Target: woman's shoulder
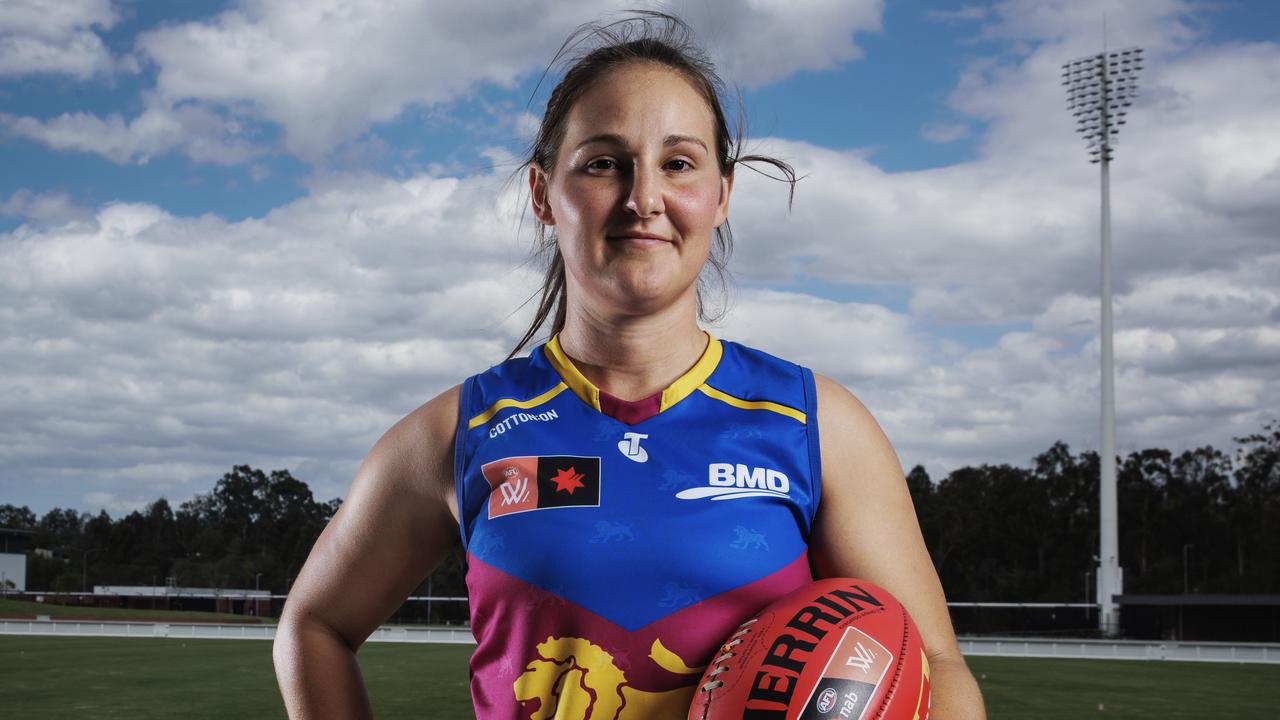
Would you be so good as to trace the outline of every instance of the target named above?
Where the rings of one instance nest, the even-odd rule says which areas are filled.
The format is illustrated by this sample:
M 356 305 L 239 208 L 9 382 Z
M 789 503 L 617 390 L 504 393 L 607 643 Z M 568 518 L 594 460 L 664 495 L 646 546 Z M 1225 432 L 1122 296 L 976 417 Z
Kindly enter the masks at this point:
M 728 339 L 721 338 L 717 340 L 723 349 L 724 356 L 745 364 L 749 366 L 774 366 L 790 368 L 801 368 L 799 364 L 770 352 L 741 342 Z
M 810 404 L 813 397 L 813 373 L 801 365 L 768 352 L 735 341 L 721 340 L 722 358 L 706 382 L 712 387 L 730 394 L 757 399 L 765 399 L 800 408 Z
M 879 432 L 879 427 L 872 415 L 852 391 L 836 380 L 792 361 L 744 344 L 722 339 L 726 361 L 722 363 L 726 371 L 711 379 L 744 388 L 756 388 L 755 392 L 775 392 L 779 389 L 797 386 L 797 377 L 810 406 L 817 405 L 823 425 Z

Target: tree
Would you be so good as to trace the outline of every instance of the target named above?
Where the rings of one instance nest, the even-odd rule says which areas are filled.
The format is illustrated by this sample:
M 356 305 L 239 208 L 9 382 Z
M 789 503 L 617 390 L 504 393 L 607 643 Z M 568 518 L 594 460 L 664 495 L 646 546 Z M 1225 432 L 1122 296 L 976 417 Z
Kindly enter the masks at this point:
M 285 469 L 268 473 L 241 464 L 222 477 L 211 492 L 182 504 L 175 518 L 175 530 L 179 544 L 188 551 L 175 565 L 175 572 L 183 583 L 197 582 L 218 587 L 260 587 L 284 592 L 301 567 L 314 542 L 336 510 L 340 501 L 316 502 L 307 484 L 295 478 Z
M 1 504 L 0 509 L 0 528 L 4 528 L 24 530 L 35 530 L 37 525 L 36 515 L 26 506 L 19 507 L 9 504 Z
M 1280 526 L 1280 421 L 1272 421 L 1264 425 L 1262 432 L 1236 439 L 1239 446 L 1237 468 L 1234 475 L 1235 492 L 1228 509 L 1229 522 L 1233 535 L 1235 573 L 1240 582 L 1241 592 L 1272 593 L 1280 591 L 1280 534 L 1274 530 Z
M 64 509 L 54 508 L 42 517 L 37 526 L 36 545 L 53 549 L 80 546 L 83 541 L 84 526 L 89 516 L 69 508 Z

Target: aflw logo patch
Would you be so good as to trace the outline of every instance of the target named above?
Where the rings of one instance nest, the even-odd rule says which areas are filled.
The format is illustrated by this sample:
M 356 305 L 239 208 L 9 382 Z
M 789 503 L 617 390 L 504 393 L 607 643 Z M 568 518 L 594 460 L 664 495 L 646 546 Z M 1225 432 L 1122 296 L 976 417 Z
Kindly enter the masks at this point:
M 842 637 L 836 651 L 832 654 L 800 716 L 801 720 L 825 720 L 830 712 L 838 707 L 839 711 L 836 717 L 860 720 L 866 713 L 870 703 L 895 658 L 882 644 L 856 627 L 848 627 Z
M 484 464 L 480 470 L 492 489 L 489 498 L 489 519 L 509 514 L 559 507 L 598 507 L 600 503 L 600 459 L 596 457 L 562 456 L 510 457 Z
M 743 464 L 711 463 L 708 469 L 708 486 L 688 489 L 678 492 L 675 497 L 682 499 L 693 499 L 710 498 L 714 500 L 720 500 L 753 497 L 789 497 L 789 478 L 783 473 L 774 469 L 759 467 L 750 467 Z

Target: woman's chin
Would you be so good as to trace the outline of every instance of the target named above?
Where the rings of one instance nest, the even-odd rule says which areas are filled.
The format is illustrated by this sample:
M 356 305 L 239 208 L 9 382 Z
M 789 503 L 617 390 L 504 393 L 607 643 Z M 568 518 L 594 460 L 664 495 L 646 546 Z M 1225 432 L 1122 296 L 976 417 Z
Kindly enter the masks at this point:
M 622 283 L 614 288 L 614 303 L 622 313 L 630 315 L 646 315 L 658 313 L 673 306 L 680 305 L 686 296 L 696 297 L 696 291 L 692 293 L 681 287 L 673 287 L 671 283 L 649 282 Z

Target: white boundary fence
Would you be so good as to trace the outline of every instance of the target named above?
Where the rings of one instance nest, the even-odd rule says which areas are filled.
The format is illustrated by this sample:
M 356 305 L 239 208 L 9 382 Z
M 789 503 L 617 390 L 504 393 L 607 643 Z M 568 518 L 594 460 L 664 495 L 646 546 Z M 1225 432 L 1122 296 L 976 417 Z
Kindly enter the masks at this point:
M 0 620 L 0 635 L 21 635 L 103 637 L 153 637 L 172 638 L 270 640 L 275 637 L 275 624 L 151 623 L 118 621 L 31 620 L 9 620 Z M 384 626 L 377 629 L 368 639 L 372 642 L 449 643 L 475 643 L 469 628 L 412 627 Z
M 960 642 L 963 653 L 968 656 L 1184 661 L 1280 664 L 1280 645 L 1198 642 L 1162 642 L 993 637 L 961 637 Z M 265 624 L 148 623 L 143 622 L 50 620 L 0 620 L 0 635 L 82 636 L 107 637 L 271 640 L 275 637 L 275 625 Z M 382 626 L 368 640 L 375 642 L 475 644 L 469 628 Z
M 1280 664 L 1280 645 L 1266 644 L 1244 644 L 1209 642 L 1164 642 L 1109 640 L 979 637 L 961 637 L 960 643 L 963 654 L 967 656 L 981 656 L 1139 660 L 1157 660 Z

